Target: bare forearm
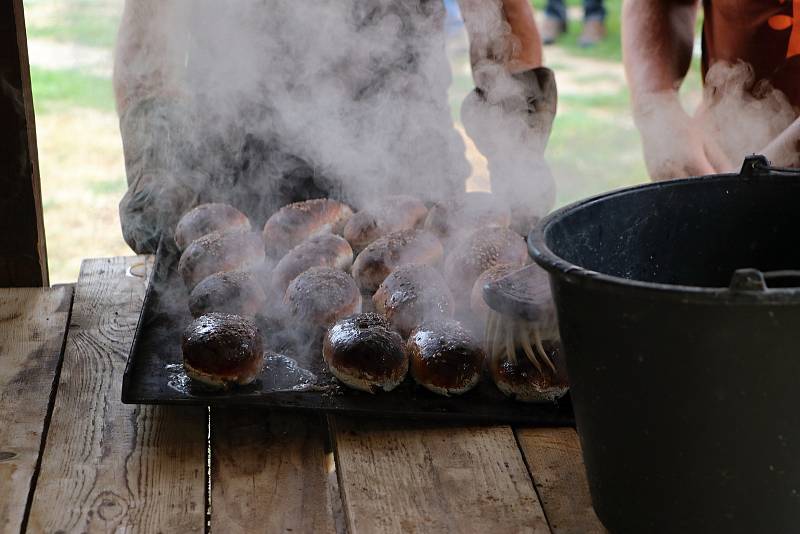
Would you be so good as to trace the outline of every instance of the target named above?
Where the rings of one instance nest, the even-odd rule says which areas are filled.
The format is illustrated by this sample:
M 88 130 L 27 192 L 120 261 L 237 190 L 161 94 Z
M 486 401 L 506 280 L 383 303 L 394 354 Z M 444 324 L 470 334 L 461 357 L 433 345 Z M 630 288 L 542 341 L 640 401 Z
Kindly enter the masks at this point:
M 542 65 L 541 41 L 533 16 L 533 11 L 527 0 L 458 0 L 470 41 L 470 49 L 473 69 L 486 62 L 503 65 L 511 73 L 521 72 Z
M 676 93 L 691 64 L 695 22 L 698 6 L 697 0 L 624 0 L 622 16 L 622 39 L 624 64 L 635 108 L 647 105 L 647 96 L 672 92 Z
M 800 167 L 800 118 L 797 118 L 791 125 L 766 147 L 761 151 L 775 166 L 781 166 Z

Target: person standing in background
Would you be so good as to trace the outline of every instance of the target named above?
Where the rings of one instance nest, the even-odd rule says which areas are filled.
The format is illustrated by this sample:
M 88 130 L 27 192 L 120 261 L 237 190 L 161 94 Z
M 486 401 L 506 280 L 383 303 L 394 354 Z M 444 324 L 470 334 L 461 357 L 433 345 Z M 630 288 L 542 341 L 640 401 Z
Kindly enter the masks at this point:
M 589 47 L 594 45 L 606 37 L 605 17 L 606 11 L 602 0 L 583 0 L 584 16 L 583 30 L 579 40 L 580 46 Z M 548 45 L 552 44 L 563 34 L 567 32 L 568 16 L 565 0 L 547 0 L 545 12 L 545 18 L 542 29 L 543 44 Z

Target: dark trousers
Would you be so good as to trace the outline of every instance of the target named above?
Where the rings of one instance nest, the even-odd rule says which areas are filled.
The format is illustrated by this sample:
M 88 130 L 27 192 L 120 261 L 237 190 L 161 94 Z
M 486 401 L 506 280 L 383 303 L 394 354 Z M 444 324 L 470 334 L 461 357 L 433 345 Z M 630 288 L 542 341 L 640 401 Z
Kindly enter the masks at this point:
M 605 20 L 606 11 L 602 0 L 583 0 L 584 12 L 584 20 L 596 19 Z M 567 9 L 564 0 L 548 0 L 545 11 L 547 15 L 565 22 L 567 21 Z

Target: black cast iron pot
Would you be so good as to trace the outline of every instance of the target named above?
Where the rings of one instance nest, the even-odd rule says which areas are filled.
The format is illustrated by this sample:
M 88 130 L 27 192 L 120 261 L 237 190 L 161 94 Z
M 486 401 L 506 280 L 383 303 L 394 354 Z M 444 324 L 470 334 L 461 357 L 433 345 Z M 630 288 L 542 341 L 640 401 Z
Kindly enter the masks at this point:
M 747 158 L 740 174 L 719 175 L 644 185 L 585 200 L 549 215 L 531 234 L 529 242 L 535 261 L 549 271 L 571 383 L 571 392 L 594 506 L 602 522 L 614 533 L 711 533 L 800 532 L 800 288 L 800 236 L 800 173 L 769 168 L 764 157 Z

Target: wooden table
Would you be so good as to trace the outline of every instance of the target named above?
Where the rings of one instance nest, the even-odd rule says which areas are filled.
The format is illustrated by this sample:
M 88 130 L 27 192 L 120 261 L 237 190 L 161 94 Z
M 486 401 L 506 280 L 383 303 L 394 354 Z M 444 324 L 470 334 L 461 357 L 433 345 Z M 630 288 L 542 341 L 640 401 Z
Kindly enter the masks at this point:
M 378 422 L 346 418 L 271 413 L 255 408 L 220 409 L 124 405 L 119 401 L 122 376 L 142 302 L 150 257 L 86 259 L 76 285 L 39 289 L 0 289 L 0 533 L 23 531 L 57 533 L 88 532 L 259 532 L 368 533 L 401 532 L 593 533 L 603 531 L 591 507 L 576 433 L 571 429 L 442 426 L 409 422 Z

